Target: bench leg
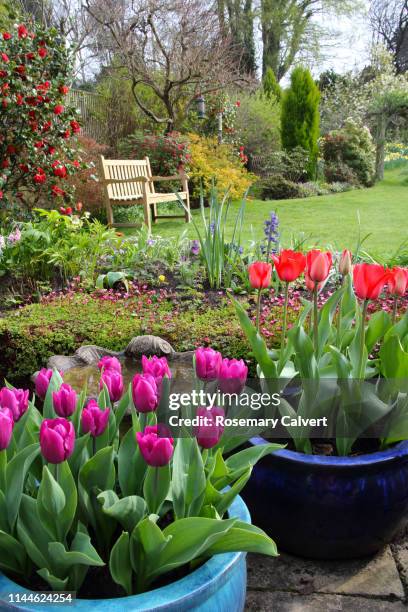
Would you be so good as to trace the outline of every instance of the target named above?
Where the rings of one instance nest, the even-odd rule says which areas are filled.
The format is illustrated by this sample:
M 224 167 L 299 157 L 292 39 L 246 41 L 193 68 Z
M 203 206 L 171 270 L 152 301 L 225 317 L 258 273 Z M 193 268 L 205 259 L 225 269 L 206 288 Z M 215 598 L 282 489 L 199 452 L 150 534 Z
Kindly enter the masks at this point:
M 114 220 L 112 207 L 109 201 L 110 200 L 106 200 L 106 208 L 107 216 L 108 226 L 111 227 L 114 225 Z
M 150 235 L 151 231 L 151 222 L 150 205 L 147 200 L 148 199 L 144 199 L 143 203 L 144 213 L 144 221 L 148 229 L 148 232 Z
M 183 191 L 187 192 L 186 193 L 186 206 L 187 210 L 185 212 L 185 222 L 188 223 L 191 221 L 190 206 L 189 189 L 188 184 L 188 180 L 184 177 L 183 176 L 182 183 Z
M 157 210 L 157 204 L 151 204 L 152 222 L 155 223 L 157 222 L 158 213 Z

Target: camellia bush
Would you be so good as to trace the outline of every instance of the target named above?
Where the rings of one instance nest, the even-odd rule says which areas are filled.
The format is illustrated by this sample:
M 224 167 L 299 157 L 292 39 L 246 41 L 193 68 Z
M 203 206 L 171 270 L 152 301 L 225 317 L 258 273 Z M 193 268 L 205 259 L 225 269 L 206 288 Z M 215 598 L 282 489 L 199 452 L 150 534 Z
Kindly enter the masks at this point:
M 99 397 L 87 400 L 86 388 L 79 394 L 64 381 L 58 371 L 43 369 L 35 377 L 35 396 L 30 400 L 28 391 L 7 386 L 0 391 L 0 568 L 22 584 L 38 584 L 38 576 L 54 590 L 80 590 L 91 568 L 107 566 L 110 571 L 102 574 L 103 585 L 110 580 L 110 596 L 144 592 L 154 586 L 156 580 L 177 569 L 193 570 L 197 563 L 219 553 L 237 551 L 252 551 L 272 555 L 277 555 L 275 543 L 261 530 L 227 513 L 233 501 L 249 479 L 253 466 L 262 456 L 280 447 L 274 443 L 233 452 L 233 438 L 224 439 L 224 426 L 215 418 L 225 415 L 223 407 L 195 409 L 197 416 L 206 416 L 189 436 L 173 436 L 159 416 L 168 413 L 171 371 L 165 357 L 142 358 L 143 371 L 135 376 L 128 388 L 124 387 L 120 361 L 106 356 L 98 364 L 101 371 Z M 220 353 L 210 348 L 196 350 L 195 360 L 198 385 L 218 382 L 220 389 L 239 394 L 244 390 L 248 370 L 243 361 L 223 359 Z M 119 428 L 128 409 L 133 419 L 125 435 L 119 435 Z M 223 457 L 223 449 L 230 451 L 227 459 Z
M 68 186 L 66 178 L 76 172 L 81 166 L 77 150 L 72 147 L 72 137 L 81 132 L 76 110 L 66 102 L 72 76 L 71 58 L 65 41 L 60 39 L 55 29 L 48 29 L 36 24 L 20 24 L 0 34 L 0 197 L 3 207 L 12 208 L 18 203 L 30 209 L 41 200 L 49 200 L 59 206 L 71 203 L 74 196 L 74 189 Z

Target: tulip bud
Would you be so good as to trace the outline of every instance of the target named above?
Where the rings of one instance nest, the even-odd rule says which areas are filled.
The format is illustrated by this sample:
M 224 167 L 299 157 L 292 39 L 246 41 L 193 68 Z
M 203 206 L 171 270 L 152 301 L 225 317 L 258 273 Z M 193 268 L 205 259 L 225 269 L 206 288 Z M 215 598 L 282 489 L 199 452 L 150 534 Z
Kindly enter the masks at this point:
M 217 351 L 209 347 L 205 348 L 199 347 L 195 352 L 195 356 L 196 374 L 201 380 L 208 381 L 218 379 L 222 361 L 222 355 Z
M 76 409 L 77 401 L 77 394 L 73 388 L 69 384 L 63 383 L 58 391 L 52 393 L 54 410 L 58 416 L 66 418 L 70 417 L 74 413 Z
M 56 418 L 54 419 L 47 419 L 42 422 L 40 429 L 40 443 L 41 451 L 44 457 L 49 463 L 58 464 L 66 460 L 71 456 L 74 449 L 75 441 L 75 432 L 73 424 L 69 421 L 63 418 Z
M 17 422 L 23 415 L 27 411 L 29 398 L 29 391 L 20 389 L 10 389 L 4 386 L 0 391 L 0 407 L 7 408 L 11 411 L 14 421 Z
M 339 262 L 339 273 L 343 276 L 347 276 L 352 270 L 352 254 L 350 250 L 346 249 L 344 249 L 341 255 Z
M 305 272 L 305 282 L 307 289 L 311 292 L 313 292 L 314 291 L 316 287 L 316 283 L 313 281 L 311 279 L 307 272 Z M 317 284 L 317 292 L 318 290 L 319 292 L 323 285 L 323 282 Z
M 102 357 L 98 363 L 98 367 L 101 371 L 114 370 L 118 372 L 119 374 L 122 370 L 120 361 L 115 357 L 105 356 L 103 357 Z
M 270 263 L 260 262 L 254 262 L 249 266 L 248 271 L 249 275 L 249 279 L 251 287 L 259 290 L 267 288 L 270 284 L 271 280 L 272 269 L 272 265 Z
M 173 438 L 169 437 L 160 437 L 158 434 L 158 425 L 148 426 L 145 428 L 143 433 L 139 432 L 136 433 L 136 438 L 141 454 L 148 465 L 154 467 L 161 467 L 167 465 L 170 461 L 174 451 L 173 442 Z
M 38 373 L 35 379 L 35 392 L 41 399 L 45 399 L 49 384 L 51 379 L 53 375 L 53 370 L 51 369 L 42 368 Z
M 14 424 L 13 414 L 9 408 L 0 408 L 0 451 L 7 449 L 10 443 L 12 435 Z
M 202 448 L 209 449 L 214 447 L 219 441 L 224 430 L 224 418 L 225 414 L 223 409 L 218 407 L 213 407 L 209 409 L 205 407 L 200 407 L 197 411 L 197 416 L 200 417 L 200 424 L 195 429 L 195 434 L 198 443 Z
M 408 284 L 408 277 L 407 270 L 399 267 L 395 267 L 388 271 L 388 292 L 392 295 L 400 297 L 404 296 L 406 292 Z
M 248 368 L 242 359 L 241 360 L 231 359 L 223 359 L 220 370 L 219 377 L 219 387 L 223 393 L 241 393 L 245 385 L 248 372 Z
M 118 371 L 114 370 L 104 370 L 101 375 L 101 377 L 99 385 L 99 389 L 102 390 L 105 383 L 108 390 L 109 395 L 111 402 L 115 402 L 119 400 L 122 396 L 124 388 L 123 379 L 122 375 Z
M 332 256 L 330 252 L 323 252 L 317 249 L 313 249 L 307 253 L 306 258 L 306 270 L 310 280 L 316 283 L 320 282 L 325 281 L 329 274 L 332 262 Z
M 149 374 L 155 378 L 157 384 L 160 383 L 164 376 L 171 378 L 172 375 L 166 357 L 162 357 L 160 358 L 155 355 L 148 359 L 144 354 L 142 357 L 142 366 L 143 374 Z
M 93 438 L 97 437 L 103 434 L 109 422 L 110 411 L 109 407 L 103 410 L 97 404 L 96 400 L 92 399 L 88 403 L 84 409 L 81 416 L 81 426 L 83 433 L 90 433 Z
M 135 408 L 138 412 L 145 413 L 155 411 L 159 402 L 159 394 L 155 378 L 150 374 L 136 374 L 133 379 L 132 384 L 132 395 Z

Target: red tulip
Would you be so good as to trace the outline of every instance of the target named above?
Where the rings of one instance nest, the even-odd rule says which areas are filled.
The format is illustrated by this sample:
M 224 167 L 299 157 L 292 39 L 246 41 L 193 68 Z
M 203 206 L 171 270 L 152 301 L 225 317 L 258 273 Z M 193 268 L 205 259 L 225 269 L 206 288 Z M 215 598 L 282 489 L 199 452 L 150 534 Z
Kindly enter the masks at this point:
M 332 254 L 329 252 L 323 252 L 317 249 L 313 249 L 307 253 L 306 258 L 306 267 L 307 273 L 311 281 L 319 283 L 326 280 L 329 274 L 332 263 Z
M 370 264 L 362 263 L 354 266 L 353 273 L 354 288 L 357 296 L 358 297 L 363 300 L 374 300 L 378 298 L 384 287 L 384 286 L 388 279 L 388 274 L 382 266 L 377 264 Z
M 408 271 L 400 267 L 395 267 L 388 271 L 388 292 L 393 295 L 401 297 L 404 296 L 407 289 L 408 283 Z
M 248 269 L 249 275 L 249 279 L 251 287 L 258 289 L 264 289 L 268 287 L 271 281 L 272 265 L 268 263 L 258 261 L 251 264 Z
M 305 257 L 301 252 L 297 252 L 290 249 L 284 249 L 277 255 L 272 255 L 273 260 L 275 265 L 276 271 L 280 280 L 286 282 L 292 282 L 298 278 L 303 272 L 306 265 L 306 261 Z

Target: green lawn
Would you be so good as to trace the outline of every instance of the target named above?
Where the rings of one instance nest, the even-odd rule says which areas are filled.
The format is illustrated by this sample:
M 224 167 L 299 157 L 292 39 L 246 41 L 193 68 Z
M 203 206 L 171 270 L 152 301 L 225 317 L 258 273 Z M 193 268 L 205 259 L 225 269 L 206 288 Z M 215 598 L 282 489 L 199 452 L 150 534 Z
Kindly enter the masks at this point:
M 370 189 L 362 189 L 333 195 L 291 200 L 269 201 L 251 200 L 247 202 L 243 235 L 244 239 L 258 238 L 263 233 L 263 223 L 271 211 L 276 209 L 279 217 L 282 234 L 282 244 L 289 245 L 292 234 L 299 235 L 302 231 L 308 238 L 308 245 L 317 244 L 323 246 L 329 245 L 339 249 L 346 248 L 354 249 L 357 242 L 359 230 L 358 215 L 360 218 L 362 235 L 370 234 L 363 247 L 373 256 L 392 255 L 399 245 L 408 238 L 407 226 L 408 216 L 408 167 L 387 170 L 385 180 Z M 176 236 L 188 227 L 188 233 L 193 239 L 196 235 L 193 223 L 188 226 L 180 219 L 173 221 L 160 219 L 154 227 L 153 232 L 164 237 Z M 229 216 L 229 229 L 232 230 L 236 210 L 239 206 L 239 201 L 231 205 Z M 200 220 L 199 211 L 193 211 L 194 216 Z

